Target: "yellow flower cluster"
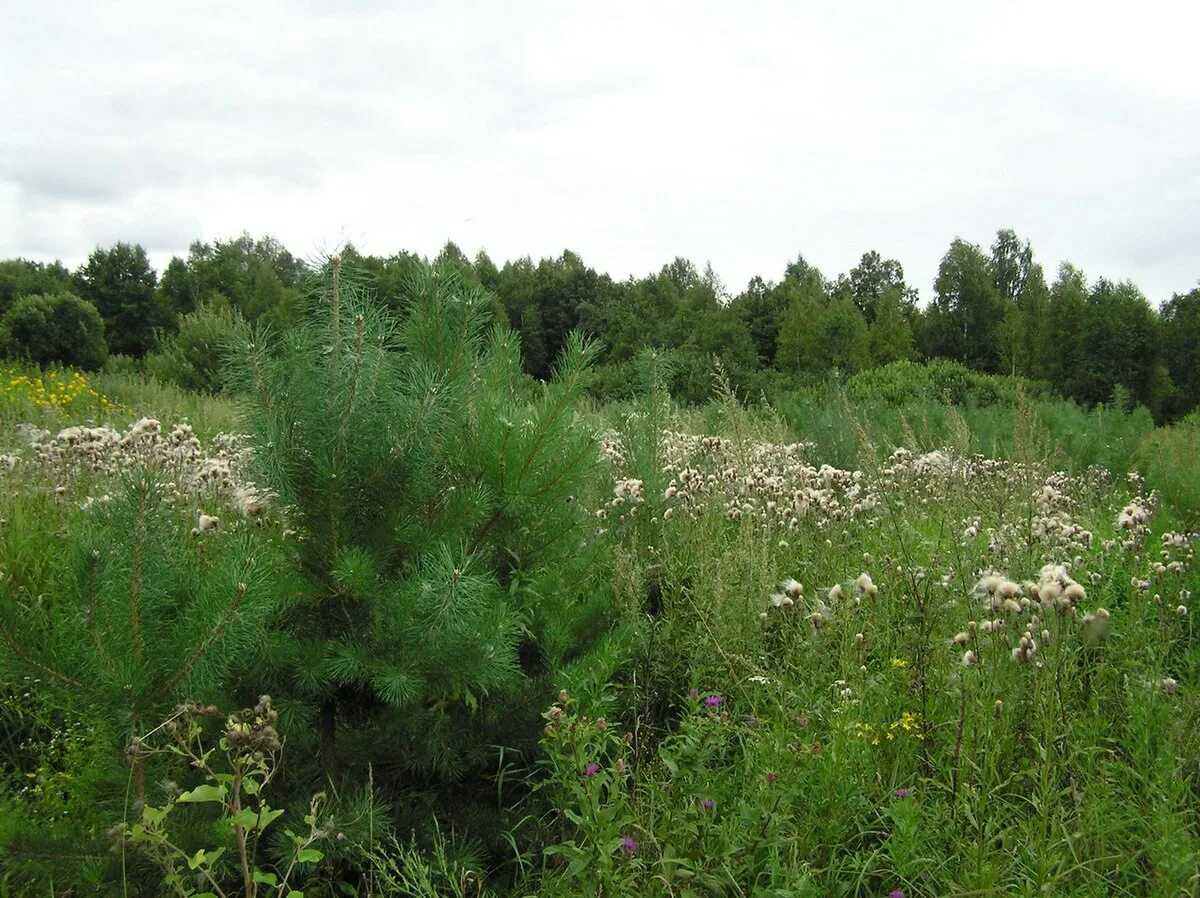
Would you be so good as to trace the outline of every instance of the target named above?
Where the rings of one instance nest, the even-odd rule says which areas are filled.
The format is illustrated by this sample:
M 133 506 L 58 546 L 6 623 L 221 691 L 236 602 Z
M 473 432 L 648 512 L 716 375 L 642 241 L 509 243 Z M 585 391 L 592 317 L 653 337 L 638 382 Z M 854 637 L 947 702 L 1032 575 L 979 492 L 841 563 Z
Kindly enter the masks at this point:
M 40 412 L 55 411 L 76 413 L 88 408 L 94 408 L 101 412 L 118 411 L 120 407 L 90 385 L 84 375 L 79 372 L 66 373 L 51 371 L 39 376 L 31 376 L 9 371 L 6 378 L 0 375 L 0 406 Z
M 879 746 L 885 741 L 894 741 L 897 735 L 911 736 L 921 742 L 925 737 L 921 727 L 921 714 L 911 711 L 905 711 L 899 719 L 887 725 L 875 726 L 862 722 L 854 723 L 854 731 L 855 735 L 868 741 L 872 745 Z

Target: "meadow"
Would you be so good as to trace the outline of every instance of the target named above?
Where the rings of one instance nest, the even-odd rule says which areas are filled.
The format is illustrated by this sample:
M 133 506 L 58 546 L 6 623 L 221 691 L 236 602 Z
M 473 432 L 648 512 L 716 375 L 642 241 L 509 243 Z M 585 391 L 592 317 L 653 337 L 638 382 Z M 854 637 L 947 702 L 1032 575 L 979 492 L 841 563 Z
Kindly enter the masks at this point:
M 647 351 L 637 361 L 635 399 L 601 404 L 586 394 L 594 350 L 574 338 L 544 384 L 522 375 L 518 342 L 490 324 L 485 296 L 443 271 L 425 271 L 400 315 L 342 281 L 334 261 L 301 326 L 278 335 L 246 328 L 230 336 L 228 390 L 197 394 L 137 373 L 4 370 L 0 394 L 0 895 L 769 896 L 1200 895 L 1200 652 L 1193 625 L 1200 532 L 1200 419 L 1158 427 L 1143 408 L 1079 406 L 1009 381 L 1006 396 L 897 396 L 880 385 L 829 383 L 748 405 L 716 370 L 711 402 L 681 407 L 668 394 L 669 363 Z

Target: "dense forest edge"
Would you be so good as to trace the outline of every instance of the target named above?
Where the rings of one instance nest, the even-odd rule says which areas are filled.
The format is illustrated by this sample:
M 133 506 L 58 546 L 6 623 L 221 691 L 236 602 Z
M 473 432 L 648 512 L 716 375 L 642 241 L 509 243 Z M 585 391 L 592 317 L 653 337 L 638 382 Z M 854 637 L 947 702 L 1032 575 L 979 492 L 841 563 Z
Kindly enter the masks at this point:
M 675 400 L 698 405 L 712 397 L 714 359 L 736 395 L 751 402 L 811 388 L 832 378 L 846 383 L 853 397 L 900 404 L 920 398 L 1011 404 L 1016 379 L 1033 395 L 1060 396 L 1083 405 L 1144 406 L 1158 423 L 1180 419 L 1200 404 L 1200 287 L 1176 294 L 1156 307 L 1132 282 L 1090 278 L 1066 262 L 1050 282 L 1028 242 L 1006 228 L 987 249 L 956 238 L 941 259 L 932 297 L 922 305 L 899 262 L 871 250 L 848 272 L 829 279 L 799 255 L 776 281 L 756 277 L 734 296 L 712 270 L 678 258 L 651 275 L 619 281 L 588 266 L 574 251 L 535 262 L 528 256 L 499 266 L 483 251 L 471 261 L 451 242 L 433 260 L 491 294 L 492 315 L 519 335 L 523 370 L 535 379 L 548 379 L 574 331 L 598 342 L 599 354 L 588 393 L 600 401 L 630 399 L 637 389 L 636 358 L 642 348 L 657 349 L 670 362 L 670 393 Z M 222 390 L 218 346 L 239 320 L 285 328 L 295 322 L 303 300 L 305 263 L 273 238 L 244 235 L 229 240 L 192 244 L 186 258 L 175 257 L 157 274 L 141 245 L 123 243 L 96 249 L 79 269 L 18 259 L 0 262 L 0 345 L 7 356 L 34 364 L 145 373 L 188 389 L 214 393 Z M 342 252 L 347 275 L 385 302 L 395 302 L 425 260 L 414 254 L 362 255 L 349 245 Z

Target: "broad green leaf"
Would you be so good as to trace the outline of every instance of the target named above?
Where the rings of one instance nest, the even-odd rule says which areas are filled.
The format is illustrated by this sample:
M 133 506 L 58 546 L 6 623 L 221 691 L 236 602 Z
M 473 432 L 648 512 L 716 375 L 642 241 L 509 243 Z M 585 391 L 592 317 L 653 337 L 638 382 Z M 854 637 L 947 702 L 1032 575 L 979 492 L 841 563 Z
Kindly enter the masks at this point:
M 222 801 L 228 792 L 223 785 L 214 786 L 207 784 L 202 784 L 194 789 L 184 793 L 178 798 L 179 802 L 203 802 Z
M 250 808 L 245 808 L 229 818 L 229 822 L 231 826 L 236 827 L 240 826 L 245 829 L 251 829 L 255 827 L 259 821 L 259 817 L 258 812 Z

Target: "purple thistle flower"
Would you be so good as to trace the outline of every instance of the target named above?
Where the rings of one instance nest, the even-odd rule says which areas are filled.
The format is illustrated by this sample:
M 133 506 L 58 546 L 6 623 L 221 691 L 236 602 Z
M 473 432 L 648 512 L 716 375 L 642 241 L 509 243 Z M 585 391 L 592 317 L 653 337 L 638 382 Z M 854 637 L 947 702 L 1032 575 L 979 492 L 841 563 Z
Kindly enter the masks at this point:
M 705 705 L 710 708 L 714 708 L 720 705 L 723 699 L 722 695 L 718 694 L 711 694 L 705 697 L 704 702 Z
M 622 838 L 621 847 L 625 854 L 632 856 L 637 854 L 640 848 L 640 844 L 635 839 L 627 835 Z
M 910 794 L 910 790 L 905 787 L 900 787 L 895 790 L 894 794 L 897 798 L 904 799 L 908 798 Z
M 900 889 L 896 889 L 889 893 L 888 898 L 905 898 L 905 893 Z
M 714 810 L 716 803 L 712 798 L 706 798 L 701 801 L 701 805 L 704 810 L 709 811 Z
M 596 762 L 591 762 L 586 767 L 582 774 L 586 777 L 593 777 L 600 771 L 600 765 Z

